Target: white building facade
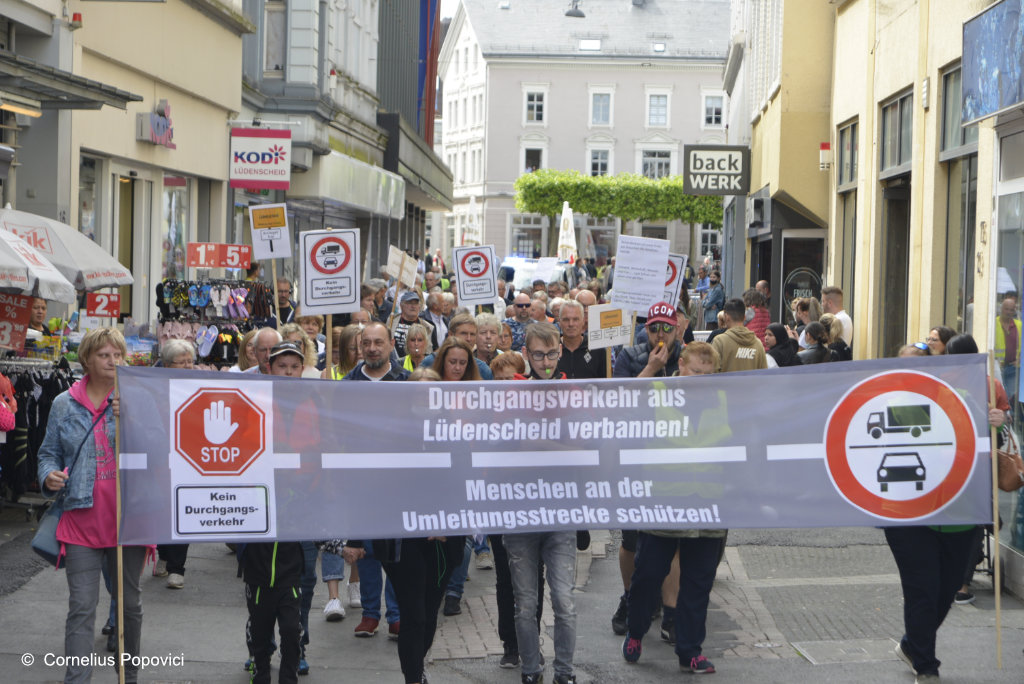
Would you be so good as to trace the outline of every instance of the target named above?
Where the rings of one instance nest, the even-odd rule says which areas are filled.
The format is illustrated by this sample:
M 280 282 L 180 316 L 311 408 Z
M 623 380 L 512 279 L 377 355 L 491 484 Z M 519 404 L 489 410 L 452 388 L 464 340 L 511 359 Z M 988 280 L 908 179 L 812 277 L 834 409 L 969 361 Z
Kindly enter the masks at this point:
M 514 182 L 521 174 L 542 168 L 579 171 L 591 175 L 634 173 L 656 178 L 681 173 L 683 144 L 726 142 L 727 98 L 721 84 L 729 37 L 729 3 L 725 0 L 646 0 L 587 0 L 584 18 L 566 17 L 562 5 L 538 0 L 462 0 L 441 50 L 439 73 L 444 85 L 441 107 L 444 131 L 440 154 L 453 171 L 455 203 L 437 246 L 481 243 L 494 245 L 501 256 L 549 256 L 549 217 L 520 213 L 515 209 Z M 718 256 L 720 231 L 668 220 L 621 225 L 614 217 L 575 216 L 579 245 L 581 229 L 589 231 L 599 263 L 613 255 L 619 230 L 630 234 L 669 239 L 673 251 L 692 254 L 711 252 Z

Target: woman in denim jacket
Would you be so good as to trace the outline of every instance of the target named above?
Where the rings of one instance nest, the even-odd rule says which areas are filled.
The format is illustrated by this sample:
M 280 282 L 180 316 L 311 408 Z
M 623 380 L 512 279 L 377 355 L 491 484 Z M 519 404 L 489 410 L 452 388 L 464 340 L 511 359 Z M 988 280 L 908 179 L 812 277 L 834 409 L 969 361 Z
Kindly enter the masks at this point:
M 51 497 L 65 487 L 64 511 L 58 524 L 56 537 L 62 546 L 69 590 L 69 607 L 65 635 L 65 655 L 70 656 L 64 682 L 89 682 L 92 675 L 95 615 L 98 599 L 102 565 L 106 562 L 114 575 L 117 543 L 116 496 L 115 426 L 111 402 L 117 369 L 126 356 L 125 340 L 117 329 L 97 329 L 85 334 L 79 349 L 79 357 L 87 375 L 55 399 L 49 415 L 47 431 L 38 454 L 38 477 L 42 492 Z M 124 643 L 126 654 L 137 658 L 140 651 L 142 613 L 140 593 L 140 578 L 146 555 L 146 547 L 125 547 L 123 551 Z M 125 682 L 137 682 L 138 666 L 129 659 L 125 666 Z M 120 654 L 115 654 L 114 668 L 120 664 Z

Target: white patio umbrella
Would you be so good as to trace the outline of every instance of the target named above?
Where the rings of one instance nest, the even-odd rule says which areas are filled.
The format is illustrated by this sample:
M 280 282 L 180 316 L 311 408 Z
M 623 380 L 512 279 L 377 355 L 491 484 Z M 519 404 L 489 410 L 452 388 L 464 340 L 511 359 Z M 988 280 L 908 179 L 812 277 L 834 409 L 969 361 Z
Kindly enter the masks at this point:
M 97 244 L 69 225 L 37 215 L 8 208 L 0 209 L 0 227 L 17 235 L 48 259 L 73 285 L 77 290 L 94 291 L 102 288 L 133 284 L 133 278 L 129 270 Z
M 561 214 L 560 227 L 557 250 L 557 256 L 560 261 L 568 261 L 577 251 L 577 244 L 575 234 L 573 214 L 568 202 L 564 200 Z
M 44 299 L 72 304 L 78 299 L 74 286 L 61 274 L 51 262 L 30 245 L 9 231 L 0 231 L 0 291 L 10 293 L 38 296 Z

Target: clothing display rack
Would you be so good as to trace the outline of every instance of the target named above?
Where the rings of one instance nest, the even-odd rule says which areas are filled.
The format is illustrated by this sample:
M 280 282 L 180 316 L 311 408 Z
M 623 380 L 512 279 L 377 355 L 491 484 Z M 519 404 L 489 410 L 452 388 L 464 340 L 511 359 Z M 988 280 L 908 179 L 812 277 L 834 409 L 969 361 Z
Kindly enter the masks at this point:
M 14 429 L 4 434 L 5 440 L 0 446 L 0 507 L 16 507 L 25 509 L 27 521 L 46 508 L 48 501 L 40 492 L 37 478 L 38 450 L 45 435 L 50 408 L 54 399 L 73 384 L 77 376 L 67 361 L 63 358 L 56 362 L 42 359 L 4 358 L 0 360 L 0 373 L 11 383 L 17 404 Z

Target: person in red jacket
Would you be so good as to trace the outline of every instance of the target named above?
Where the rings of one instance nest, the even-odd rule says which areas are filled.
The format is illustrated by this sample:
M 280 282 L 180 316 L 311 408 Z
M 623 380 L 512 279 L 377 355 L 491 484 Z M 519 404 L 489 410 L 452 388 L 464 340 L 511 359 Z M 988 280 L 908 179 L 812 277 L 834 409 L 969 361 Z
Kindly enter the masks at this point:
M 764 344 L 764 335 L 768 325 L 771 323 L 770 316 L 765 299 L 763 294 L 754 288 L 750 288 L 743 293 L 743 303 L 747 310 L 748 317 L 753 311 L 753 317 L 747 319 L 745 324 L 748 329 L 752 331 L 761 343 Z

